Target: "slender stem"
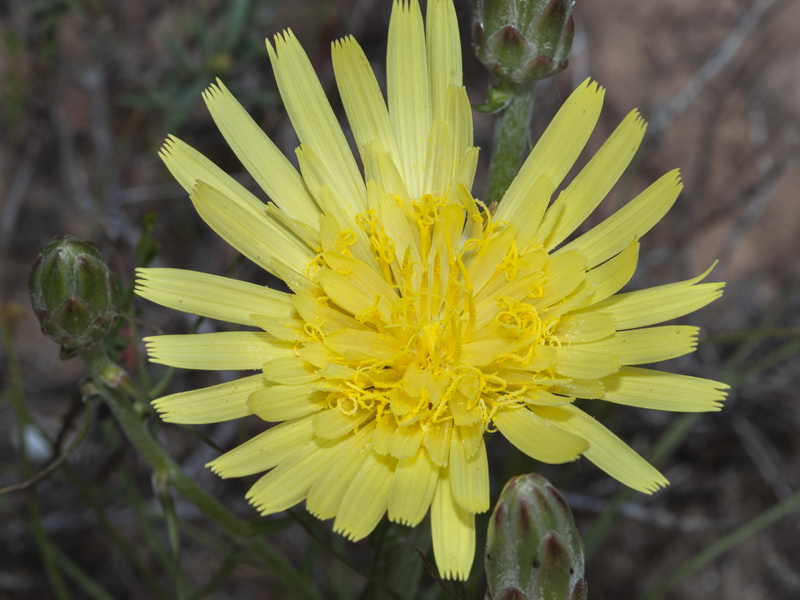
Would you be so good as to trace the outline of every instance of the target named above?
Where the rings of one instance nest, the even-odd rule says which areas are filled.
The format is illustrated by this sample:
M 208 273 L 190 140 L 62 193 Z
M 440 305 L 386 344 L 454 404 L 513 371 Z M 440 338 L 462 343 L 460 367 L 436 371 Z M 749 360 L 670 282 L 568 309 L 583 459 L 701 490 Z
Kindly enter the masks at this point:
M 501 84 L 511 96 L 509 102 L 499 115 L 495 130 L 493 147 L 488 179 L 486 198 L 488 204 L 499 202 L 518 171 L 523 155 L 530 143 L 530 126 L 534 99 L 535 81 L 518 84 L 507 83 Z
M 166 452 L 150 433 L 135 406 L 121 390 L 128 389 L 131 384 L 123 369 L 111 362 L 99 344 L 82 352 L 82 357 L 89 367 L 100 396 L 105 400 L 126 437 L 153 470 L 156 477 L 163 478 L 210 519 L 222 527 L 230 534 L 245 541 L 252 551 L 266 563 L 287 588 L 304 600 L 320 600 L 309 579 L 297 572 L 288 560 L 263 539 L 252 537 L 253 529 L 196 484 Z

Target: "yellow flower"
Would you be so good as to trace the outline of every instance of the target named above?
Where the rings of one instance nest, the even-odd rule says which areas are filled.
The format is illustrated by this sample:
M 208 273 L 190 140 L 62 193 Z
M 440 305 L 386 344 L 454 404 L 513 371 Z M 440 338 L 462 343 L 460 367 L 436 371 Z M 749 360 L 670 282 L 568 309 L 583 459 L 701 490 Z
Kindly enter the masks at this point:
M 386 103 L 363 51 L 351 37 L 333 43 L 333 69 L 363 167 L 363 175 L 307 58 L 291 31 L 280 34 L 267 46 L 283 102 L 300 141 L 297 172 L 219 81 L 203 97 L 224 138 L 272 202 L 265 204 L 188 145 L 170 136 L 160 155 L 187 191 L 201 217 L 225 240 L 258 265 L 287 282 L 292 294 L 203 273 L 170 269 L 141 269 L 137 293 L 164 306 L 253 328 L 248 331 L 150 337 L 146 341 L 152 361 L 181 368 L 260 371 L 232 382 L 160 398 L 154 405 L 166 421 L 189 424 L 219 422 L 253 414 L 276 425 L 209 464 L 223 478 L 264 473 L 246 495 L 262 514 L 277 513 L 305 500 L 308 511 L 322 519 L 334 518 L 334 529 L 355 541 L 368 535 L 383 516 L 413 527 L 430 511 L 434 554 L 443 577 L 466 579 L 475 553 L 474 515 L 490 508 L 485 432 L 496 430 L 526 454 L 550 464 L 571 461 L 582 455 L 626 485 L 648 494 L 667 483 L 664 477 L 613 434 L 575 405 L 580 398 L 672 411 L 718 411 L 726 386 L 717 382 L 634 367 L 683 355 L 695 349 L 697 329 L 677 325 L 649 327 L 699 309 L 721 295 L 722 283 L 699 283 L 704 276 L 655 288 L 618 294 L 635 271 L 640 238 L 667 212 L 682 189 L 677 171 L 669 172 L 597 227 L 564 243 L 622 175 L 640 144 L 645 126 L 637 112 L 631 112 L 577 176 L 549 203 L 584 147 L 598 119 L 604 90 L 588 79 L 569 97 L 530 155 L 494 214 L 470 194 L 479 149 L 473 146 L 470 106 L 462 83 L 457 25 L 451 0 L 429 0 L 426 33 L 417 0 L 395 0 L 389 32 Z

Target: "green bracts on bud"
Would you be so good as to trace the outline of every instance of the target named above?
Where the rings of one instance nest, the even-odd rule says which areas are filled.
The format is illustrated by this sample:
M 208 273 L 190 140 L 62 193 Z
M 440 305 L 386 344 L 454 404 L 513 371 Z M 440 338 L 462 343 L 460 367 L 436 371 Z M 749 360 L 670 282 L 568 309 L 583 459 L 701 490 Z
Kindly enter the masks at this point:
M 63 359 L 72 356 L 77 350 L 89 348 L 107 334 L 117 317 L 116 293 L 111 273 L 102 255 L 94 245 L 70 235 L 58 236 L 45 247 L 38 256 L 30 273 L 29 286 L 33 308 L 40 322 L 43 333 L 61 345 Z
M 485 567 L 489 589 L 486 595 L 486 600 L 586 600 L 587 587 L 584 577 L 584 556 L 582 542 L 570 509 L 562 495 L 544 477 L 532 474 L 512 478 L 506 485 L 494 509 L 489 525 L 485 557 Z
M 473 48 L 478 58 L 498 79 L 519 83 L 547 78 L 566 68 L 574 34 L 573 11 L 575 0 L 472 0 Z

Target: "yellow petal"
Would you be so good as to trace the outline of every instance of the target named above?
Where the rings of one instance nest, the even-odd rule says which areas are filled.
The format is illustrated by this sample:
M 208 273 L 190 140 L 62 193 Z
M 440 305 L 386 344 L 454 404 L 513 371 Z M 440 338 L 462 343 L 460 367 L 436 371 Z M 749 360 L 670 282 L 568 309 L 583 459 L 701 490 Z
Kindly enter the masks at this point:
M 720 410 L 728 388 L 725 384 L 715 381 L 694 377 L 632 367 L 623 367 L 618 373 L 603 379 L 604 393 L 598 397 L 610 402 L 650 409 L 687 412 L 703 412 Z
M 574 164 L 590 136 L 597 122 L 603 101 L 604 91 L 597 83 L 587 79 L 571 94 L 554 118 L 527 158 L 520 171 L 504 195 L 495 216 L 496 219 L 513 223 L 522 223 L 533 214 L 542 214 L 541 207 L 531 207 L 531 201 L 547 204 L 550 198 L 532 197 L 531 193 L 544 173 L 552 184 L 553 189 L 557 188 Z M 540 184 L 539 189 L 549 188 Z
M 602 398 L 605 390 L 603 380 L 587 379 L 568 379 L 570 380 L 555 381 L 549 386 L 552 392 L 565 396 L 583 398 Z M 556 405 L 554 402 L 550 405 Z
M 292 385 L 307 384 L 319 379 L 320 375 L 317 368 L 292 353 L 292 356 L 286 356 L 274 359 L 262 365 L 264 377 L 275 383 Z
M 374 253 L 367 235 L 363 229 L 356 227 L 352 220 L 339 210 L 338 212 L 328 212 L 319 219 L 318 228 L 318 238 L 322 246 L 321 250 L 325 252 L 336 252 L 353 257 L 360 261 L 370 263 L 374 262 Z M 326 206 L 336 206 L 336 202 L 324 200 Z
M 255 326 L 259 327 L 277 339 L 288 342 L 304 341 L 308 338 L 304 328 L 305 323 L 301 319 L 295 318 L 288 318 L 276 319 L 270 316 L 255 314 L 251 314 L 250 317 L 252 322 Z
M 300 175 L 290 162 L 255 122 L 219 79 L 203 93 L 203 98 L 217 126 L 228 144 L 242 163 L 258 184 L 280 208 L 292 217 L 315 227 L 320 215 L 320 210 L 306 188 Z M 205 180 L 214 187 L 218 187 L 213 182 Z
M 542 462 L 553 464 L 565 463 L 574 460 L 590 446 L 581 436 L 566 431 L 553 425 L 545 418 L 539 417 L 539 406 L 534 412 L 524 407 L 520 408 L 500 408 L 493 417 L 494 422 L 500 432 L 515 446 L 529 456 Z
M 525 366 L 527 368 L 515 368 L 511 367 L 501 368 L 497 370 L 497 375 L 506 380 L 508 384 L 517 385 L 523 385 L 528 386 L 532 384 L 543 382 L 540 372 L 553 366 L 556 356 L 555 348 L 547 346 L 540 346 L 535 349 L 537 354 L 541 352 L 542 356 L 541 362 L 534 360 L 533 364 Z M 546 380 L 547 385 L 553 385 L 565 381 L 569 379 L 558 379 L 547 377 Z
M 587 312 L 576 314 L 569 314 L 564 316 L 559 320 L 558 325 L 553 334 L 561 343 L 586 342 L 602 339 L 612 335 L 615 331 L 615 321 L 611 315 L 601 312 Z
M 372 69 L 362 49 L 351 35 L 332 44 L 332 58 L 334 71 L 341 98 L 359 150 L 362 154 L 362 161 L 366 162 L 363 157 L 366 145 L 375 141 L 380 149 L 392 155 L 397 155 L 397 148 L 385 101 Z
M 585 279 L 585 272 L 586 258 L 580 252 L 563 252 L 551 257 L 545 266 L 546 279 L 542 284 L 542 294 L 531 301 L 536 305 L 545 308 L 560 301 L 575 290 Z
M 388 439 L 387 450 L 389 454 L 396 458 L 402 459 L 412 457 L 417 454 L 423 439 L 423 430 L 417 423 L 405 426 L 398 426 Z
M 711 268 L 700 276 L 684 281 L 616 295 L 591 307 L 591 309 L 605 312 L 613 316 L 619 329 L 628 329 L 650 325 L 683 316 L 703 307 L 721 296 L 725 284 L 721 282 L 708 283 L 699 285 L 695 285 L 707 276 Z
M 323 369 L 335 358 L 335 354 L 321 342 L 308 342 L 298 350 L 299 356 L 305 361 L 318 368 Z
M 588 260 L 587 266 L 591 268 L 615 255 L 625 248 L 633 237 L 640 238 L 654 226 L 666 213 L 674 203 L 683 187 L 677 170 L 673 170 L 660 178 L 635 198 L 614 214 L 586 233 L 559 249 L 556 254 L 564 251 L 579 250 Z
M 383 454 L 389 454 L 389 441 L 394 432 L 397 427 L 397 421 L 395 417 L 394 404 L 391 412 L 385 410 L 380 416 L 375 419 L 376 426 L 373 438 L 373 451 Z
M 416 228 L 410 221 L 400 203 L 400 197 L 387 197 L 379 198 L 379 215 L 388 237 L 394 243 L 396 263 L 402 265 L 408 253 L 412 262 L 416 264 L 420 262 L 420 237 Z
M 479 447 L 484 443 L 485 423 L 474 423 L 461 426 L 460 431 L 461 440 L 468 458 L 472 458 L 481 448 Z
M 460 185 L 465 189 L 470 189 L 473 184 L 478 162 L 479 148 L 475 147 L 468 147 L 463 154 L 460 161 L 453 180 L 457 190 Z M 451 188 L 450 194 L 453 195 L 459 193 Z
M 526 249 L 530 245 L 540 248 L 543 244 L 541 229 L 545 229 L 541 221 L 551 197 L 557 186 L 548 173 L 542 173 L 529 186 L 527 193 L 527 200 L 516 209 L 514 223 L 518 231 L 517 239 L 520 249 Z M 550 209 L 549 214 L 555 214 L 557 209 Z
M 198 182 L 191 195 L 192 200 L 199 215 L 218 235 L 248 258 L 266 270 L 273 271 L 273 264 L 278 263 L 295 272 L 298 277 L 305 278 L 305 268 L 314 257 L 314 253 L 302 242 L 269 217 L 266 212 L 256 213 L 203 182 Z
M 585 273 L 585 282 L 588 288 L 592 290 L 591 296 L 587 297 L 581 306 L 591 306 L 593 310 L 599 310 L 594 305 L 622 289 L 631 279 L 636 269 L 640 244 L 636 239 L 632 239 L 629 245 L 621 252 L 612 258 Z
M 289 214 L 283 211 L 273 203 L 269 203 L 264 206 L 267 215 L 282 226 L 296 238 L 302 242 L 315 253 L 320 251 L 320 235 L 318 222 L 318 218 L 313 226 L 303 221 L 294 218 Z
M 272 422 L 284 421 L 298 418 L 319 410 L 324 407 L 327 394 L 308 384 L 298 385 L 272 385 L 255 390 L 246 402 L 251 411 L 265 421 Z
M 272 262 L 272 268 L 275 275 L 280 279 L 295 293 L 310 293 L 314 295 L 320 295 L 320 288 L 316 283 L 309 280 L 305 268 L 302 273 L 295 267 L 290 267 L 280 262 Z
M 556 348 L 556 361 L 554 367 L 558 373 L 567 377 L 581 379 L 593 379 L 607 376 L 617 371 L 622 363 L 617 355 L 607 350 L 606 346 L 588 348 L 584 345 L 574 345 L 572 346 L 563 346 Z
M 556 406 L 571 403 L 574 399 L 574 397 L 567 395 L 561 390 L 554 390 L 559 392 L 559 394 L 551 393 L 545 390 L 539 389 L 531 389 L 526 393 L 525 400 L 527 404 L 550 406 Z
M 491 324 L 486 328 L 475 333 L 471 338 L 478 337 L 486 333 L 486 339 L 476 339 L 463 344 L 461 358 L 464 363 L 479 367 L 485 366 L 496 360 L 500 360 L 504 357 L 508 356 L 521 347 L 528 344 L 530 342 L 523 338 L 515 340 L 509 340 L 501 337 L 495 334 L 496 328 Z
M 153 406 L 164 421 L 185 424 L 198 424 L 222 422 L 243 417 L 252 414 L 247 402 L 250 394 L 264 388 L 266 382 L 263 375 L 259 374 L 208 387 L 165 396 L 153 401 Z
M 372 413 L 365 411 L 355 412 L 352 414 L 345 414 L 337 406 L 333 408 L 314 414 L 314 429 L 318 436 L 324 439 L 336 439 L 344 436 L 362 424 Z
M 663 326 L 641 329 L 622 331 L 606 339 L 573 346 L 573 349 L 578 349 L 590 352 L 607 353 L 618 357 L 621 365 L 643 364 L 672 359 L 691 352 L 696 348 L 698 328 L 689 326 Z
M 587 298 L 591 296 L 592 291 L 588 286 L 585 281 L 581 281 L 578 286 L 567 295 L 559 301 L 551 304 L 539 312 L 540 319 L 544 323 L 554 323 L 565 315 L 574 311 L 580 306 L 585 304 Z
M 452 86 L 461 86 L 462 80 L 460 38 L 454 5 L 450 0 L 430 0 L 427 5 L 426 20 L 427 30 L 426 34 L 428 70 L 431 100 L 431 111 L 433 120 L 443 118 L 446 110 L 446 100 L 448 89 Z
M 429 509 L 438 481 L 440 468 L 430 460 L 426 449 L 420 448 L 415 455 L 398 461 L 388 502 L 388 516 L 391 521 L 414 527 L 423 520 Z
M 422 15 L 417 0 L 409 2 L 395 0 L 389 27 L 387 55 L 387 84 L 388 108 L 400 154 L 395 160 L 412 197 L 420 197 L 424 191 L 422 187 L 423 181 L 427 139 L 430 129 L 431 115 L 427 61 Z
M 589 441 L 589 448 L 583 452 L 584 456 L 607 473 L 632 489 L 649 494 L 669 483 L 662 475 L 621 440 L 593 418 L 573 405 L 561 407 L 546 407 L 536 408 L 537 413 L 564 431 L 580 436 Z
M 498 273 L 499 266 L 512 250 L 512 243 L 515 238 L 516 230 L 513 226 L 509 226 L 499 234 L 489 239 L 481 248 L 475 256 L 467 265 L 474 292 L 479 292 L 494 275 Z
M 260 478 L 249 490 L 246 497 L 262 515 L 274 514 L 290 508 L 304 499 L 312 486 L 327 469 L 329 464 L 336 461 L 341 441 L 321 443 L 315 439 L 288 459 Z
M 335 517 L 341 505 L 342 500 L 354 477 L 369 454 L 369 443 L 374 434 L 376 424 L 372 422 L 345 439 L 339 448 L 337 459 L 331 462 L 328 468 L 312 486 L 308 493 L 306 504 L 307 510 L 320 519 L 327 519 Z
M 192 192 L 198 180 L 204 181 L 209 185 L 240 204 L 248 208 L 255 214 L 260 214 L 264 209 L 264 203 L 207 158 L 187 144 L 174 136 L 168 136 L 159 152 L 160 157 L 177 181 L 188 193 Z
M 362 190 L 359 197 L 353 198 L 352 191 L 348 189 L 347 184 L 341 177 L 331 170 L 330 165 L 325 162 L 324 152 L 317 153 L 308 144 L 301 144 L 295 151 L 304 181 L 310 192 L 323 212 L 335 214 L 338 218 L 347 215 L 346 219 L 351 219 L 353 215 L 364 210 L 366 189 Z
M 284 105 L 300 141 L 314 150 L 333 177 L 330 181 L 332 188 L 345 190 L 347 194 L 345 198 L 354 213 L 363 212 L 365 193 L 364 183 L 346 139 L 325 95 L 321 85 L 306 54 L 291 31 L 287 30 L 274 37 L 275 49 L 267 41 L 267 48 Z
M 451 85 L 447 90 L 445 120 L 448 124 L 449 130 L 452 137 L 455 156 L 459 163 L 470 162 L 472 157 L 466 155 L 472 150 L 477 150 L 473 146 L 473 131 L 472 110 L 466 90 L 462 85 Z M 455 182 L 463 182 L 470 189 L 472 184 L 472 178 L 466 178 L 456 177 Z
M 543 290 L 542 285 L 545 278 L 544 266 L 549 260 L 549 255 L 543 251 L 533 251 L 518 258 L 516 262 L 517 268 L 516 276 L 509 281 L 507 277 L 497 277 L 483 288 L 480 292 L 475 295 L 476 305 L 476 310 L 479 314 L 477 320 L 478 326 L 487 321 L 489 317 L 481 317 L 480 312 L 492 312 L 489 308 L 492 303 L 496 304 L 498 296 L 515 299 L 519 301 L 541 297 Z
M 374 297 L 376 294 L 381 296 L 390 302 L 395 302 L 399 298 L 396 292 L 376 269 L 375 263 L 369 264 L 336 252 L 326 252 L 323 257 L 331 269 L 345 276 L 349 284 L 364 294 Z
M 455 425 L 459 426 L 466 425 L 472 425 L 482 421 L 480 411 L 476 408 L 467 409 L 465 400 L 461 398 L 455 398 L 448 401 L 450 412 L 453 417 Z
M 151 362 L 179 368 L 210 370 L 235 370 L 260 369 L 265 362 L 278 358 L 292 355 L 293 351 L 291 345 L 276 340 L 268 334 L 257 332 L 218 332 L 205 334 L 167 335 L 149 337 L 144 339 Z
M 397 196 L 403 199 L 410 198 L 409 193 L 395 157 L 389 152 L 383 149 L 376 143 L 371 142 L 364 147 L 364 161 L 365 177 L 368 182 L 367 190 L 369 209 L 375 209 L 379 203 L 379 199 L 389 196 Z
M 551 249 L 557 246 L 581 224 L 606 196 L 630 163 L 640 144 L 647 125 L 635 109 L 627 116 L 570 184 L 559 196 L 548 211 L 542 224 L 542 230 L 545 235 L 538 234 L 539 239 L 544 239 L 545 248 Z
M 340 307 L 364 322 L 374 322 L 378 317 L 385 322 L 391 321 L 391 307 L 385 297 L 372 291 L 363 291 L 350 283 L 346 277 L 336 272 L 325 269 L 318 274 L 317 280 L 327 296 Z
M 455 152 L 454 141 L 447 123 L 441 119 L 433 122 L 428 142 L 425 169 L 425 177 L 424 188 L 426 193 L 439 197 L 445 196 L 452 181 L 457 157 Z
M 448 420 L 431 424 L 425 433 L 423 443 L 428 452 L 431 459 L 437 466 L 446 466 L 448 462 L 450 450 L 450 438 L 453 427 L 452 422 Z
M 228 278 L 187 270 L 156 268 L 141 268 L 136 271 L 137 278 L 135 291 L 138 295 L 149 300 L 170 308 L 218 320 L 247 325 L 253 325 L 250 314 L 257 313 L 273 319 L 284 319 L 289 317 L 293 312 L 291 295 L 268 288 Z
M 370 451 L 354 476 L 343 498 L 333 526 L 335 531 L 354 541 L 362 539 L 371 533 L 386 511 L 397 461 L 392 457 L 380 455 Z
M 292 297 L 293 305 L 304 321 L 315 328 L 327 333 L 343 328 L 358 329 L 365 329 L 365 326 L 346 314 L 334 307 L 329 305 L 325 300 L 317 298 L 309 294 L 297 294 Z
M 312 414 L 275 426 L 222 455 L 207 465 L 213 472 L 224 478 L 245 476 L 261 472 L 272 468 L 286 461 L 313 440 L 314 436 Z
M 325 339 L 325 345 L 340 355 L 350 360 L 354 360 L 372 362 L 389 360 L 402 351 L 399 340 L 394 337 L 367 330 L 343 329 L 330 333 Z
M 475 551 L 475 531 L 474 514 L 461 507 L 455 500 L 451 487 L 451 475 L 448 468 L 443 468 L 441 473 L 431 507 L 431 531 L 434 555 L 440 575 L 446 579 L 466 580 L 472 567 Z
M 451 437 L 450 460 L 449 464 L 451 489 L 454 500 L 467 511 L 473 513 L 480 513 L 486 511 L 490 507 L 489 496 L 489 476 L 487 455 L 484 442 L 480 440 L 476 453 L 466 446 L 462 438 L 461 427 L 455 427 Z

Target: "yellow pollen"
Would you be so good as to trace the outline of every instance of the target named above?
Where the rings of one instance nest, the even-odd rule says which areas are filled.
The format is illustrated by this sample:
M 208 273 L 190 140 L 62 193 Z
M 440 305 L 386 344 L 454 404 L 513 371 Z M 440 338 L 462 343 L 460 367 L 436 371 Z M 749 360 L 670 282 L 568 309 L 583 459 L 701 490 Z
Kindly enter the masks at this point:
M 348 229 L 339 230 L 334 249 L 320 254 L 309 264 L 308 274 L 314 278 L 325 268 L 345 276 L 345 280 L 336 279 L 337 290 L 326 289 L 314 327 L 306 323 L 304 331 L 307 341 L 325 344 L 331 333 L 342 331 L 336 319 L 322 318 L 323 311 L 341 310 L 360 325 L 346 331 L 347 344 L 328 347 L 327 405 L 347 416 L 372 413 L 361 426 L 377 418 L 383 427 L 420 427 L 424 433 L 434 427 L 476 424 L 487 430 L 498 408 L 528 404 L 551 375 L 536 379 L 536 371 L 527 371 L 528 365 L 550 365 L 537 349 L 561 343 L 554 335 L 559 319 L 543 322 L 536 300 L 543 292 L 533 279 L 530 290 L 512 286 L 523 265 L 514 235 L 508 235 L 509 223 L 493 222 L 490 213 L 475 200 L 460 198 L 460 204 L 450 204 L 443 198 L 427 195 L 410 202 L 393 195 L 391 202 L 355 216 L 355 224 L 364 234 Z M 480 286 L 501 291 L 493 297 L 493 308 L 483 301 L 481 310 L 490 310 L 489 321 L 484 317 L 479 325 L 474 288 L 471 272 L 479 273 Z M 333 259 L 337 253 L 362 260 L 366 253 L 372 257 L 370 277 L 380 278 L 364 289 L 365 271 L 352 267 L 358 274 L 342 268 L 342 261 Z M 338 306 L 338 298 L 351 298 L 352 312 Z M 488 255 L 497 263 L 475 266 L 475 261 L 485 261 Z M 497 247 L 500 234 L 508 241 L 506 247 Z M 502 295 L 503 285 L 515 290 L 512 295 Z M 395 250 L 402 244 L 402 256 Z

